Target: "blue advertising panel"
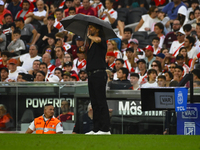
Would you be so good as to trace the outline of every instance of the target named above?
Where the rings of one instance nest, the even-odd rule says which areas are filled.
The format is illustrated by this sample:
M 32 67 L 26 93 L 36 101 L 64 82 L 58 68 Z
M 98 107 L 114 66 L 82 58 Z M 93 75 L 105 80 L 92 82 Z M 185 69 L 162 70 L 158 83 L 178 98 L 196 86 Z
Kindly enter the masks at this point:
M 186 111 L 187 107 L 186 109 L 187 105 L 187 101 L 188 89 L 186 88 L 175 88 L 174 95 L 175 93 L 175 111 L 178 112 L 182 111 Z
M 187 104 L 187 110 L 183 112 L 177 112 L 177 134 L 180 135 L 200 135 L 200 104 Z

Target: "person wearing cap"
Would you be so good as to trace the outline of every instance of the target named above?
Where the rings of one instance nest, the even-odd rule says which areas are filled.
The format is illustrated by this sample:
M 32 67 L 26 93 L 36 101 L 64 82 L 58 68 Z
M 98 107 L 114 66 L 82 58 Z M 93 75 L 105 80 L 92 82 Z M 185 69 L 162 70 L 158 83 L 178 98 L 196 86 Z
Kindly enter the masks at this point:
M 184 33 L 183 28 L 180 28 L 180 30 L 176 32 L 177 40 L 178 41 L 173 41 L 172 45 L 171 45 L 169 53 L 173 56 L 176 57 L 178 54 L 180 48 L 184 46 L 185 32 Z
M 0 0 L 0 24 L 2 25 L 5 23 L 4 16 L 6 13 L 12 14 L 11 13 L 8 9 L 4 8 L 4 1 L 2 0 Z
M 63 72 L 61 68 L 55 68 L 54 73 L 54 75 L 58 76 L 59 80 L 59 82 L 63 82 L 62 76 L 63 74 Z
M 64 73 L 65 71 L 70 73 L 71 74 L 77 74 L 76 71 L 73 70 L 73 63 L 71 62 L 65 62 L 63 65 L 62 71 L 63 69 Z
M 46 63 L 48 67 L 48 72 L 52 74 L 54 71 L 56 67 L 54 67 L 56 66 L 50 63 L 51 59 L 51 55 L 48 53 L 44 53 L 46 54 L 43 54 L 42 58 L 42 62 Z
M 146 61 L 144 59 L 140 59 L 137 61 L 138 71 L 139 69 L 138 75 L 139 73 L 139 79 L 138 84 L 143 84 L 147 82 L 147 72 Z
M 11 79 L 7 76 L 9 76 L 9 72 L 8 68 L 4 67 L 0 69 L 0 76 L 1 82 L 12 82 L 15 81 Z
M 73 64 L 74 64 L 73 70 L 76 71 L 77 74 L 79 74 L 79 71 L 82 69 L 86 69 L 86 61 L 85 56 L 86 58 L 85 54 L 85 50 L 83 45 L 82 47 L 78 47 L 77 50 L 77 55 L 78 57 L 73 60 Z
M 165 54 L 161 53 L 160 53 L 156 55 L 156 59 L 155 60 L 159 61 L 161 64 L 162 70 L 165 70 L 166 69 L 164 60 L 165 58 Z
M 182 54 L 178 54 L 176 57 L 176 61 L 177 65 L 183 67 L 183 76 L 182 74 L 183 77 L 187 74 L 189 73 L 190 69 L 191 68 L 187 67 L 189 66 L 184 63 L 184 56 Z
M 0 23 L 0 52 L 5 50 L 6 48 L 6 43 L 7 39 L 6 41 L 6 36 L 3 32 L 2 26 Z M 1 6 L 0 5 L 0 7 L 1 7 Z
M 106 53 L 106 59 L 107 65 L 107 69 L 114 70 L 115 70 L 115 58 L 116 60 L 114 52 L 110 51 Z
M 88 80 L 88 76 L 86 70 L 84 69 L 82 69 L 80 70 L 78 75 L 80 80 L 78 81 L 87 81 Z
M 150 45 L 148 45 L 144 48 L 145 52 L 145 56 L 144 60 L 146 61 L 147 69 L 150 69 L 151 67 L 152 62 L 157 58 L 153 55 L 154 50 L 152 46 Z
M 191 36 L 187 36 L 185 39 L 184 45 L 187 51 L 188 58 L 190 59 L 194 59 L 197 55 L 199 53 L 198 49 L 194 46 L 195 42 L 195 38 Z
M 126 54 L 127 58 L 124 62 L 124 66 L 130 71 L 128 72 L 135 72 L 135 69 L 137 65 L 135 62 L 136 60 L 134 53 L 134 50 L 131 48 L 127 48 L 126 50 Z
M 63 74 L 62 79 L 63 77 L 63 82 L 71 81 L 70 80 L 70 78 L 71 76 L 69 72 L 65 71 Z
M 31 70 L 32 69 L 32 65 L 34 60 L 40 60 L 41 57 L 37 55 L 38 53 L 38 47 L 35 45 L 31 45 L 29 48 L 29 53 L 22 55 L 18 58 L 18 65 L 20 66 L 22 63 L 22 67 L 27 71 Z
M 34 28 L 32 24 L 26 24 L 24 23 L 24 19 L 21 17 L 20 17 L 16 19 L 15 22 L 16 28 L 20 29 L 21 31 L 21 39 L 27 44 L 25 45 L 30 45 L 28 46 L 35 44 L 37 40 L 37 33 L 38 33 L 36 29 Z
M 148 82 L 140 86 L 143 88 L 149 88 L 158 87 L 158 85 L 156 81 L 157 75 L 157 71 L 154 69 L 149 69 L 147 73 L 147 78 Z
M 139 79 L 139 74 L 137 73 L 131 73 L 130 76 L 130 81 L 132 85 L 132 89 L 135 90 L 139 90 L 140 87 L 138 83 Z
M 38 71 L 36 74 L 34 81 L 35 82 L 41 82 L 45 81 L 45 73 L 42 71 Z
M 66 54 L 67 52 L 68 54 L 68 51 L 71 47 L 71 45 L 64 41 L 65 36 L 64 33 L 60 32 L 59 32 L 55 34 L 56 39 L 59 40 L 60 43 L 61 41 L 60 45 L 57 45 L 57 42 L 56 45 L 57 46 L 62 46 Z
M 5 51 L 1 53 L 0 64 L 0 68 L 7 67 L 7 62 L 10 55 L 9 52 Z
M 72 74 L 70 78 L 70 81 L 79 81 L 79 78 L 77 74 Z
M 36 6 L 38 10 L 33 12 L 28 12 L 30 13 L 26 14 L 27 19 L 25 20 L 25 24 L 31 23 L 34 19 L 39 21 L 41 25 L 45 23 L 42 21 L 46 18 L 44 17 L 48 17 L 49 8 L 47 4 L 46 3 L 45 5 L 43 0 L 37 0 L 36 2 Z M 46 7 L 46 10 L 44 10 L 44 7 Z

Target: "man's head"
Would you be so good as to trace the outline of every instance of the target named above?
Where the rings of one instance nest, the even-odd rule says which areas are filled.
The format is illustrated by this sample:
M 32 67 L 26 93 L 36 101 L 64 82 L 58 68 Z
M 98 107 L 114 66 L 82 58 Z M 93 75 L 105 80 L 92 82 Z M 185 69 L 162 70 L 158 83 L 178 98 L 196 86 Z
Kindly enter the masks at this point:
M 178 54 L 176 57 L 176 59 L 177 65 L 182 66 L 184 63 L 184 56 L 182 54 Z
M 164 27 L 163 23 L 159 22 L 155 24 L 154 27 L 154 31 L 156 34 L 160 34 L 163 33 L 164 29 Z
M 93 23 L 90 23 L 88 28 L 89 32 L 89 35 L 94 36 L 99 36 L 101 33 L 100 34 L 101 26 L 98 25 Z
M 42 62 L 41 64 L 40 62 L 39 69 L 39 70 L 44 72 L 45 74 L 45 76 L 48 72 L 48 68 L 46 63 Z
M 190 35 L 192 30 L 192 28 L 191 24 L 185 24 L 183 27 L 183 32 L 184 30 L 185 34 L 186 37 Z
M 127 48 L 128 44 L 128 40 L 126 39 L 125 39 L 121 41 L 122 43 L 121 49 L 123 49 Z
M 163 75 L 159 75 L 157 79 L 158 86 L 161 87 L 165 87 L 166 85 L 166 77 Z
M 180 43 L 184 42 L 185 36 L 185 31 L 184 33 L 183 28 L 180 28 L 180 30 L 176 32 L 177 39 L 179 43 Z
M 0 12 L 1 14 L 4 10 L 4 1 L 2 0 L 0 2 Z
M 156 81 L 157 73 L 158 72 L 154 69 L 149 69 L 147 73 L 148 78 L 147 76 L 148 81 L 152 82 Z
M 51 104 L 46 104 L 44 107 L 44 114 L 46 118 L 52 118 L 54 114 L 54 106 Z
M 45 72 L 42 71 L 38 71 L 36 74 L 35 81 L 41 82 L 45 80 Z
M 158 47 L 160 42 L 160 38 L 158 37 L 154 37 L 152 40 L 152 44 L 156 49 Z
M 196 69 L 192 70 L 193 77 L 193 81 L 200 81 L 200 69 Z
M 35 55 L 36 57 L 38 53 L 38 49 L 37 45 L 31 45 L 29 49 L 29 53 L 31 58 L 35 57 Z
M 110 65 L 111 64 L 115 61 L 115 56 L 114 52 L 110 51 L 109 52 L 108 51 L 106 55 L 107 61 Z
M 74 15 L 76 15 L 76 11 L 75 7 L 69 7 L 69 11 L 68 12 L 69 16 Z
M 15 72 L 17 69 L 17 60 L 13 58 L 12 58 L 8 61 L 9 67 L 10 72 Z
M 122 59 L 116 59 L 115 62 L 115 67 L 117 72 L 120 68 L 122 68 L 124 64 L 124 60 Z
M 15 29 L 13 33 L 13 38 L 17 40 L 18 39 L 20 39 L 21 35 L 21 31 L 19 29 Z
M 48 66 L 50 63 L 51 59 L 51 55 L 48 53 L 44 53 L 46 54 L 43 54 L 42 58 L 42 62 L 45 62 Z
M 176 77 L 181 78 L 183 74 L 183 70 L 184 71 L 182 66 L 179 66 L 177 65 L 174 70 L 174 77 Z
M 8 68 L 4 67 L 0 69 L 0 74 L 1 72 L 0 76 L 2 81 L 3 81 L 8 78 L 9 73 Z
M 34 60 L 33 63 L 33 67 L 32 67 L 34 71 L 39 71 L 39 69 L 40 61 L 38 60 Z
M 130 40 L 132 36 L 133 30 L 131 28 L 127 27 L 128 28 L 124 28 L 124 39 Z
M 176 32 L 181 28 L 181 25 L 179 20 L 174 20 L 173 23 L 173 31 Z
M 63 16 L 63 10 L 58 8 L 57 10 L 56 8 L 55 14 L 58 21 L 62 20 Z
M 38 0 L 36 3 L 36 5 L 38 9 L 38 11 L 43 11 L 44 9 L 44 1 L 42 0 Z
M 120 80 L 127 80 L 127 79 L 129 72 L 127 68 L 124 67 L 120 68 L 117 72 L 117 78 Z
M 56 55 L 59 59 L 60 58 L 64 56 L 64 49 L 63 48 L 59 46 L 60 47 L 55 47 Z
M 55 17 L 53 15 L 49 15 L 51 16 L 48 16 L 47 20 L 47 24 L 51 26 L 53 26 L 55 22 Z
M 61 68 L 55 68 L 54 75 L 59 76 L 57 77 L 61 80 L 60 81 L 62 80 L 62 75 L 63 73 Z
M 5 23 L 7 24 L 11 24 L 13 22 L 12 15 L 10 13 L 6 13 L 4 16 Z
M 73 66 L 72 62 L 65 62 L 63 66 L 65 69 L 65 71 L 70 72 L 71 72 L 71 71 L 73 67 Z
M 79 0 L 75 0 L 73 1 L 75 6 L 75 7 L 79 7 L 81 5 L 81 1 Z
M 88 77 L 87 74 L 86 70 L 80 70 L 79 75 L 80 80 L 82 81 L 86 81 Z
M 70 81 L 70 76 L 71 78 L 69 71 L 68 73 L 67 71 L 63 73 L 63 80 L 64 82 L 69 81 Z
M 145 71 L 146 69 L 146 61 L 143 59 L 139 59 L 137 62 L 138 67 L 139 71 Z
M 73 5 L 73 0 L 66 0 L 65 3 L 65 4 L 67 7 L 68 8 L 72 7 Z
M 151 45 L 148 45 L 144 48 L 145 52 L 145 56 L 148 58 L 153 56 L 154 49 L 153 48 Z
M 133 86 L 136 84 L 138 84 L 139 78 L 139 74 L 137 73 L 131 73 L 130 76 L 130 81 Z
M 79 47 L 83 46 L 84 44 L 84 39 L 79 36 L 75 39 L 76 41 L 76 46 Z
M 70 101 L 64 100 L 61 102 L 61 109 L 62 113 L 68 113 L 70 109 Z
M 126 51 L 126 55 L 128 59 L 131 59 L 133 56 L 133 52 L 134 52 L 133 48 L 127 48 Z
M 30 6 L 30 4 L 28 0 L 24 0 L 22 5 L 22 9 L 25 11 L 28 11 Z
M 187 36 L 185 39 L 185 44 L 184 45 L 186 48 L 190 50 L 194 45 L 195 43 L 195 39 L 191 36 Z
M 191 6 L 193 10 L 197 8 L 199 5 L 199 1 L 197 0 L 192 0 L 191 2 Z
M 0 104 L 0 118 L 4 116 L 6 114 L 7 110 L 5 106 L 6 105 Z
M 20 18 L 15 19 L 15 26 L 18 28 L 22 26 L 24 26 L 24 19 L 22 17 L 18 17 Z
M 52 14 L 53 12 L 53 15 L 55 11 L 58 7 L 58 5 L 56 1 L 53 1 L 55 2 L 50 5 L 50 10 Z
M 4 51 L 1 53 L 1 57 L 3 62 L 7 62 L 8 59 L 10 55 L 10 53 L 6 51 Z
M 88 0 L 83 0 L 82 4 L 85 10 L 88 10 L 90 6 L 90 1 Z

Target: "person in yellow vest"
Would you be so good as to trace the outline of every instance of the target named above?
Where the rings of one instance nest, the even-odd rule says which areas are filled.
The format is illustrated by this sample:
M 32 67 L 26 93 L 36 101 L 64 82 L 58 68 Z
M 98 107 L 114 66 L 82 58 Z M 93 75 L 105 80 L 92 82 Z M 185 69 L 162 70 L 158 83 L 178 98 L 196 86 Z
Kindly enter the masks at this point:
M 37 118 L 35 118 L 33 122 L 32 121 L 29 127 L 26 132 L 28 134 L 33 133 L 31 132 L 36 131 L 36 134 L 57 134 L 55 133 L 60 134 L 58 133 L 62 134 L 63 132 L 63 128 L 61 123 L 58 119 L 54 117 L 54 108 L 52 104 L 46 104 L 44 108 L 44 114 L 41 116 Z

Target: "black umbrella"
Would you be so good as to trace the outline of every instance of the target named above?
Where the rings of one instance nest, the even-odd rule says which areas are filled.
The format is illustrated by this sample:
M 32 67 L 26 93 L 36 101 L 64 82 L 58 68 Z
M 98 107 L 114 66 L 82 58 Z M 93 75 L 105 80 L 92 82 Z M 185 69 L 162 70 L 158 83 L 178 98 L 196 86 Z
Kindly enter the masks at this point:
M 94 16 L 80 14 L 76 14 L 78 15 L 69 16 L 65 18 L 60 21 L 64 27 L 65 29 L 78 35 L 85 39 L 85 37 L 87 33 L 88 24 L 90 23 L 94 23 L 99 25 L 102 26 L 102 27 L 105 37 L 106 40 L 117 37 L 110 24 L 109 23 L 102 20 Z

